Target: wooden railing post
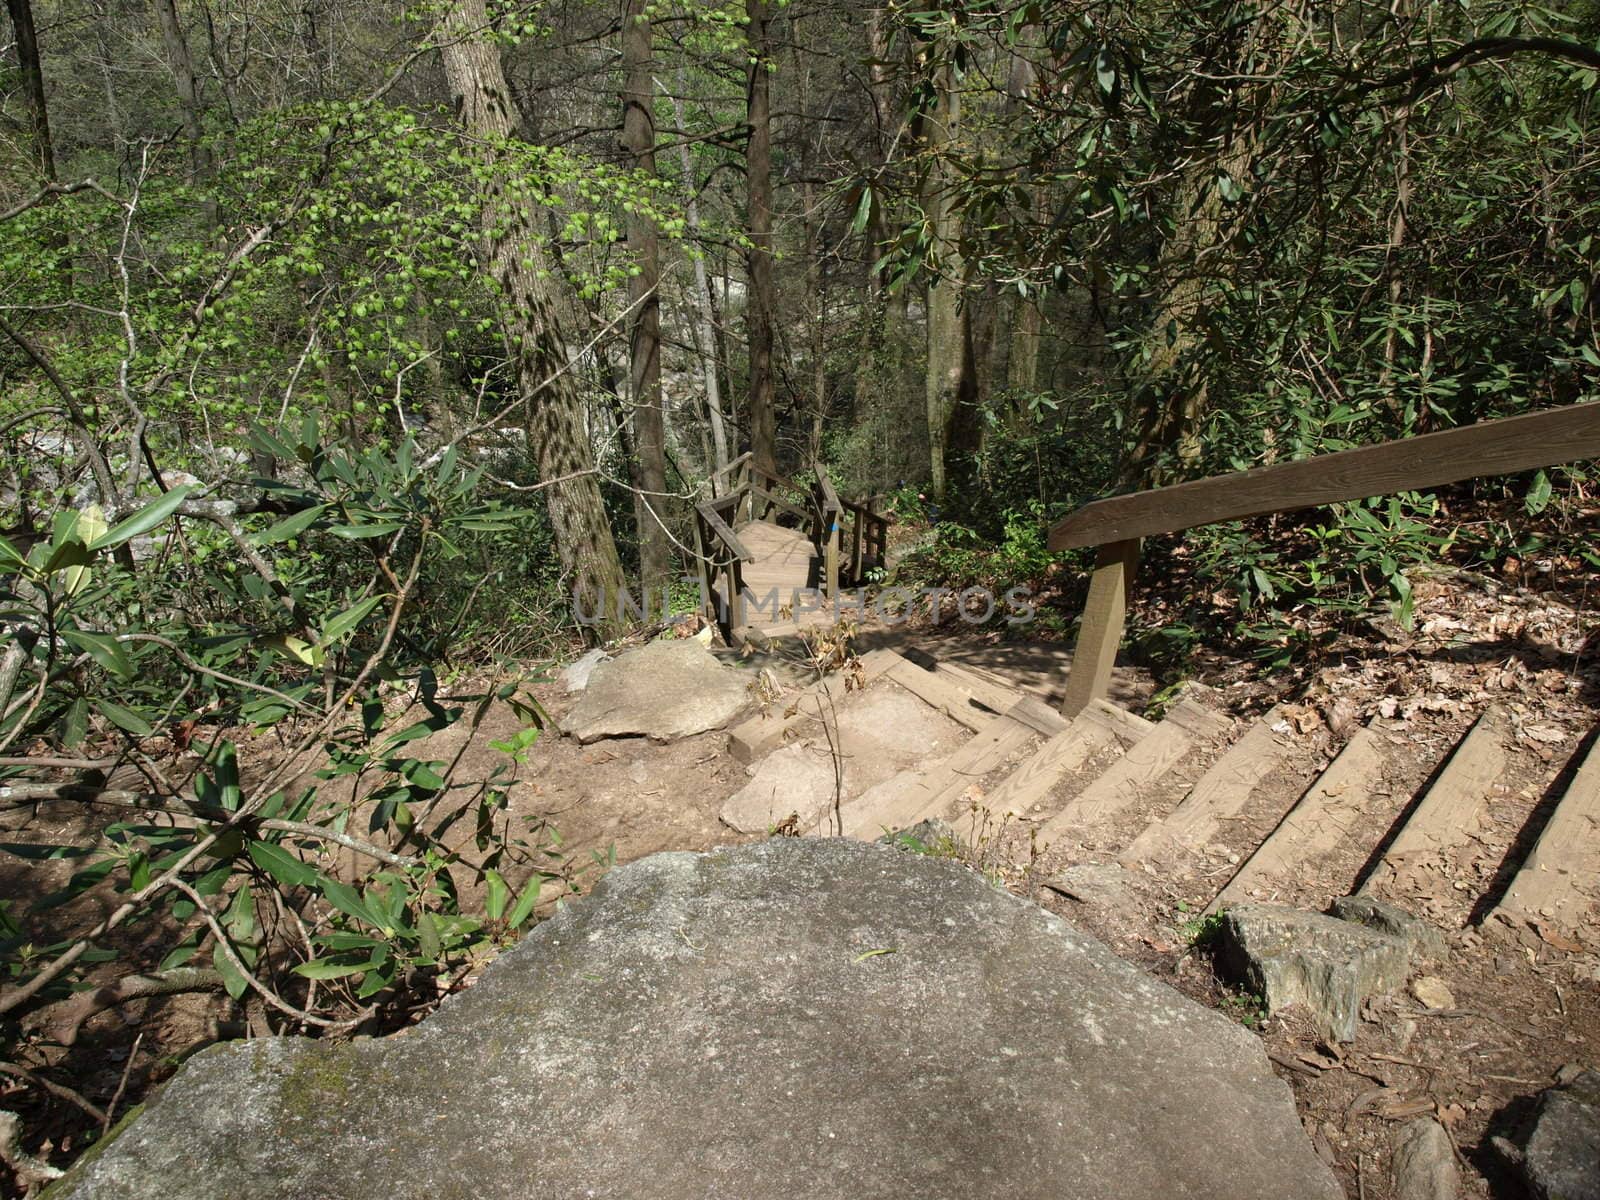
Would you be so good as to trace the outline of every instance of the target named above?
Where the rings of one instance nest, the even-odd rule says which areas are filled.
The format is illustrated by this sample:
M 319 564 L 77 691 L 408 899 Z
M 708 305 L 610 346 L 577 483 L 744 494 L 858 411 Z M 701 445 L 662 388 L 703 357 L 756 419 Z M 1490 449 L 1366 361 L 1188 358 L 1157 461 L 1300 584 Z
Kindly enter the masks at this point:
M 693 523 L 695 552 L 701 615 L 710 624 L 720 625 L 720 614 L 717 609 L 716 596 L 714 588 L 714 571 L 707 558 L 703 528 L 704 523 L 699 513 L 695 511 Z
M 745 610 L 743 592 L 742 565 L 741 560 L 736 556 L 731 559 L 728 572 L 729 586 L 729 600 L 728 613 L 729 633 L 728 640 L 731 644 L 739 629 L 745 625 Z
M 1127 596 L 1137 564 L 1140 545 L 1138 538 L 1100 545 L 1060 712 L 1069 719 L 1075 717 L 1094 699 L 1107 697 L 1112 671 L 1124 628 Z
M 840 512 L 835 510 L 824 517 L 828 524 L 824 546 L 824 557 L 826 580 L 826 595 L 830 601 L 837 603 L 839 587 Z

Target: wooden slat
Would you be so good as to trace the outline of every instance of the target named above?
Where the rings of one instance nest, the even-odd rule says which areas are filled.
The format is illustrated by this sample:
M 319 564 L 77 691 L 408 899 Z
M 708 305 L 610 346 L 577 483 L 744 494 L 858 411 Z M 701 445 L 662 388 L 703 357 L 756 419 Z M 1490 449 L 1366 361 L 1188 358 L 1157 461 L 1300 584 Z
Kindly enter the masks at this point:
M 825 714 L 831 715 L 833 705 L 840 703 L 846 694 L 846 675 L 836 672 L 815 683 L 794 697 L 783 699 L 776 712 L 750 718 L 730 731 L 728 737 L 728 751 L 740 762 L 751 763 L 779 745 L 792 734 L 808 726 Z M 861 656 L 862 680 L 869 685 L 899 658 L 891 651 L 875 650 Z
M 749 550 L 723 518 L 708 504 L 696 505 L 697 510 L 709 529 L 731 552 L 744 561 L 751 562 L 755 561 L 755 555 Z
M 1600 898 L 1600 741 L 1596 741 L 1499 905 L 1493 914 L 1509 923 L 1530 923 L 1550 932 L 1570 937 L 1585 926 L 1585 919 L 1593 903 Z
M 1105 698 L 1123 632 L 1127 595 L 1138 560 L 1139 542 L 1133 538 L 1100 546 L 1061 707 L 1062 714 L 1069 719 L 1077 716 L 1091 700 Z
M 1475 477 L 1513 473 L 1600 456 L 1600 403 L 1593 402 L 1486 422 L 1464 427 L 1099 501 L 1086 505 L 1056 524 L 1050 532 L 1049 548 L 1059 550 L 1125 541 L 1210 523 L 1443 485 Z
M 1071 724 L 1045 701 L 1035 695 L 1024 693 L 1018 701 L 1007 710 L 1007 714 L 1015 720 L 1027 725 L 1045 737 L 1052 737 L 1066 730 Z
M 1288 740 L 1274 730 L 1284 719 L 1281 708 L 1274 708 L 1248 729 L 1200 779 L 1176 809 L 1164 819 L 1150 823 L 1118 856 L 1123 865 L 1137 864 L 1176 852 L 1199 850 L 1215 841 L 1223 822 L 1239 815 L 1256 787 L 1279 765 Z
M 944 676 L 982 705 L 995 713 L 1007 712 L 1025 697 L 1021 690 L 987 674 L 976 671 L 960 663 L 940 660 L 933 669 L 936 676 Z
M 992 791 L 987 802 L 997 815 L 1025 816 L 1034 806 L 1045 798 L 1062 777 L 1080 768 L 1098 753 L 1119 747 L 1115 733 L 1106 725 L 1091 719 L 1074 721 L 1065 731 L 1052 737 Z
M 1181 701 L 1173 710 L 1182 714 L 1177 721 L 1170 715 L 1148 735 L 1137 742 L 1039 829 L 1038 840 L 1044 846 L 1063 837 L 1071 829 L 1086 829 L 1107 821 L 1136 800 L 1188 754 L 1198 741 L 1197 730 L 1225 731 L 1227 722 L 1190 701 Z
M 716 480 L 729 473 L 735 471 L 753 458 L 753 452 L 747 451 L 738 457 L 732 460 L 724 466 L 713 471 L 708 476 L 708 480 Z
M 1472 838 L 1493 785 L 1498 781 L 1506 763 L 1505 716 L 1497 707 L 1486 710 L 1454 751 L 1449 760 L 1359 890 L 1394 889 L 1401 896 L 1424 875 L 1427 863 L 1455 853 Z
M 877 838 L 885 830 L 902 830 L 930 817 L 943 817 L 970 787 L 1027 747 L 1036 735 L 1031 729 L 1006 716 L 988 717 L 972 738 L 944 758 L 921 770 L 903 772 L 845 803 L 841 809 L 845 836 L 867 839 Z M 833 817 L 830 812 L 813 832 L 826 834 L 834 831 L 826 827 Z
M 1094 700 L 1080 713 L 1080 717 L 1102 722 L 1126 742 L 1134 742 L 1149 734 L 1155 727 L 1155 723 L 1128 711 L 1106 700 Z
M 1366 725 L 1355 733 L 1334 761 L 1313 784 L 1267 838 L 1243 864 L 1205 911 L 1210 914 L 1232 902 L 1248 899 L 1250 890 L 1273 877 L 1285 875 L 1335 849 L 1358 823 L 1371 786 L 1381 775 L 1383 760 L 1376 731 Z
M 983 728 L 996 714 L 977 707 L 972 694 L 959 686 L 948 676 L 929 671 L 898 655 L 899 660 L 887 672 L 890 678 L 954 720 L 975 732 Z

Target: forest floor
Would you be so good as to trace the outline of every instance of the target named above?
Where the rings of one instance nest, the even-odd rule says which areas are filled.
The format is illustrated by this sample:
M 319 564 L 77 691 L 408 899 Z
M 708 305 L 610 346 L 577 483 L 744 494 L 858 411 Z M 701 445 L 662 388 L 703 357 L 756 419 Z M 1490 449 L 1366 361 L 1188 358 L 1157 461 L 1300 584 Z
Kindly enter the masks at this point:
M 1341 630 L 1336 655 L 1274 670 L 1224 649 L 1202 646 L 1185 673 L 1215 690 L 1229 715 L 1243 718 L 1284 702 L 1304 752 L 1282 770 L 1273 786 L 1298 793 L 1355 724 L 1374 717 L 1397 753 L 1374 818 L 1403 811 L 1465 728 L 1492 702 L 1515 714 L 1514 772 L 1493 799 L 1491 819 L 1464 876 L 1414 900 L 1417 911 L 1449 930 L 1449 955 L 1427 969 L 1453 999 L 1443 1010 L 1407 994 L 1376 999 L 1353 1045 L 1326 1045 L 1295 1011 L 1264 1019 L 1253 1002 L 1221 983 L 1195 940 L 1209 881 L 1203 872 L 1144 880 L 1110 897 L 1069 898 L 1044 885 L 1061 862 L 973 863 L 1103 939 L 1116 952 L 1182 991 L 1256 1029 L 1293 1090 L 1311 1139 L 1357 1197 L 1387 1200 L 1390 1139 L 1404 1122 L 1421 1113 L 1438 1117 L 1459 1147 L 1467 1197 L 1517 1196 L 1493 1139 L 1509 1134 L 1532 1100 L 1568 1064 L 1600 1065 L 1600 936 L 1576 941 L 1472 923 L 1505 885 L 1600 718 L 1600 587 L 1588 576 L 1542 587 L 1446 570 L 1417 581 L 1416 622 L 1409 631 L 1380 616 Z M 728 754 L 726 732 L 712 732 L 663 745 L 632 737 L 582 745 L 551 732 L 536 744 L 507 787 L 508 814 L 542 836 L 559 833 L 559 850 L 584 886 L 607 867 L 663 850 L 699 851 L 760 837 L 736 834 L 717 819 L 724 802 L 748 780 L 747 768 Z M 93 1018 L 74 1049 L 35 1060 L 101 1105 L 119 1094 L 124 1108 L 172 1073 L 184 1055 L 208 1041 L 252 1032 L 220 996 L 200 994 L 132 1002 Z M 1049 699 L 1058 699 L 1067 653 L 1064 643 L 1003 636 L 950 622 L 864 631 L 863 643 L 920 645 L 940 657 L 982 665 Z M 494 706 L 474 729 L 462 723 L 437 735 L 418 755 L 453 760 L 456 780 L 487 780 L 507 759 L 488 744 L 515 734 L 524 724 L 508 707 Z M 1319 909 L 1351 884 L 1360 862 L 1330 861 L 1309 872 L 1279 901 Z M 1149 670 L 1119 669 L 1113 697 L 1137 712 L 1160 691 Z M 527 686 L 557 721 L 574 700 L 547 673 Z M 779 652 L 766 661 L 780 680 L 800 684 L 809 670 L 798 652 Z M 24 1080 L 0 1084 L 0 1107 L 29 1108 Z M 61 1112 L 53 1145 L 82 1140 L 69 1113 Z M 1159 620 L 1164 598 L 1144 596 L 1140 620 Z M 50 834 L 48 812 L 32 833 Z M 1240 847 L 1259 830 L 1241 828 Z

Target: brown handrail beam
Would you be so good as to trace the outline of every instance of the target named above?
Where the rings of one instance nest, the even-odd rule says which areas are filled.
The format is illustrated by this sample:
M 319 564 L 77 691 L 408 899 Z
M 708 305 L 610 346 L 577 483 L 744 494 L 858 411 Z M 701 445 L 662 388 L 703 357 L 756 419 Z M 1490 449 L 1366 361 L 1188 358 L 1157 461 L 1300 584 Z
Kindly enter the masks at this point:
M 1591 402 L 1458 428 L 1093 502 L 1053 525 L 1049 537 L 1049 549 L 1059 550 L 1121 542 L 1212 523 L 1449 484 L 1476 477 L 1509 474 L 1600 456 L 1600 402 Z
M 709 504 L 696 505 L 699 514 L 709 530 L 734 554 L 747 563 L 756 561 L 755 555 L 743 544 L 734 531 Z

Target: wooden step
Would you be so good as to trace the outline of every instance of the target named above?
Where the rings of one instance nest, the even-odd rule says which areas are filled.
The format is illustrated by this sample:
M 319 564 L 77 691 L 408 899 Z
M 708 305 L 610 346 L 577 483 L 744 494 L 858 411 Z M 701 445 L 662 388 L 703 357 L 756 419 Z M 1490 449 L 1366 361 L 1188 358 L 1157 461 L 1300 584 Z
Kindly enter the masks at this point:
M 1019 689 L 985 672 L 976 671 L 961 664 L 945 661 L 938 661 L 933 669 L 935 676 L 943 676 L 985 706 L 996 712 L 1005 712 L 1024 698 L 1024 693 Z M 1060 718 L 1064 726 L 1066 718 Z
M 1006 715 L 989 718 L 973 737 L 953 752 L 922 769 L 905 771 L 841 805 L 842 830 L 832 829 L 832 812 L 807 833 L 825 835 L 836 833 L 871 840 L 885 832 L 907 828 L 931 817 L 945 817 L 949 809 L 971 786 L 1024 750 L 1038 736 L 1031 727 Z
M 780 698 L 767 713 L 746 720 L 728 733 L 728 750 L 739 762 L 750 764 L 826 715 L 831 717 L 834 706 L 842 702 L 847 692 L 848 675 L 836 671 L 802 691 L 796 696 Z M 867 685 L 880 676 L 900 658 L 891 651 L 873 651 L 861 657 L 862 682 Z
M 1024 816 L 1048 795 L 1061 778 L 1083 766 L 1098 754 L 1118 748 L 1121 744 L 1109 722 L 1080 719 L 1071 723 L 1068 729 L 1047 740 L 1034 754 L 1007 777 L 989 796 L 988 804 L 997 815 Z
M 1475 831 L 1493 786 L 1499 780 L 1506 764 L 1506 716 L 1499 708 L 1487 708 L 1456 747 L 1446 765 L 1365 880 L 1359 891 L 1383 891 L 1400 900 L 1422 882 L 1430 867 L 1450 858 L 1466 846 Z
M 1020 695 L 997 701 L 1001 706 L 997 708 L 991 707 L 982 699 L 963 687 L 948 674 L 928 670 L 895 653 L 896 662 L 889 668 L 888 676 L 940 711 L 975 732 L 984 728 L 993 718 L 1007 711 Z
M 1156 723 L 1131 712 L 1109 701 L 1097 698 L 1089 702 L 1079 716 L 1106 723 L 1124 742 L 1134 743 L 1156 729 Z
M 1262 886 L 1273 877 L 1285 875 L 1335 849 L 1360 824 L 1364 803 L 1373 784 L 1380 779 L 1384 761 L 1377 732 L 1368 724 L 1355 733 L 1331 765 L 1324 771 L 1254 853 L 1247 859 L 1205 911 L 1210 914 L 1233 902 L 1249 899 L 1251 890 Z
M 1600 898 L 1600 739 L 1593 741 L 1583 763 L 1492 915 L 1511 925 L 1528 924 L 1538 926 L 1542 932 L 1570 937 L 1582 927 L 1592 905 Z
M 1283 710 L 1276 706 L 1244 733 L 1200 778 L 1179 806 L 1164 819 L 1153 821 L 1117 857 L 1126 866 L 1183 853 L 1192 853 L 1216 842 L 1223 823 L 1237 817 L 1261 782 L 1278 767 L 1289 744 Z
M 1179 701 L 1153 730 L 1135 743 L 1039 830 L 1038 840 L 1043 846 L 1062 839 L 1071 830 L 1095 827 L 1105 823 L 1149 791 L 1202 740 L 1221 737 L 1230 729 L 1230 722 L 1189 699 Z

